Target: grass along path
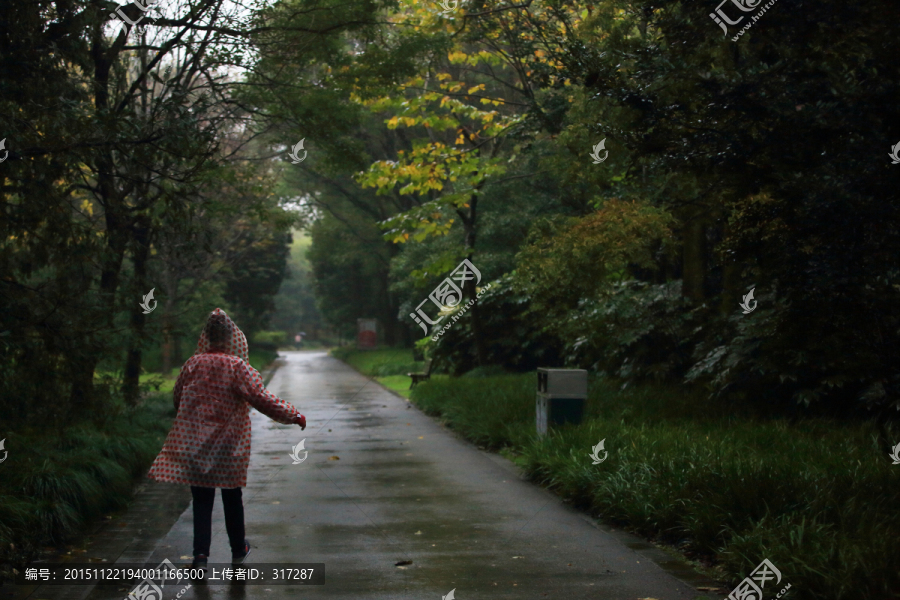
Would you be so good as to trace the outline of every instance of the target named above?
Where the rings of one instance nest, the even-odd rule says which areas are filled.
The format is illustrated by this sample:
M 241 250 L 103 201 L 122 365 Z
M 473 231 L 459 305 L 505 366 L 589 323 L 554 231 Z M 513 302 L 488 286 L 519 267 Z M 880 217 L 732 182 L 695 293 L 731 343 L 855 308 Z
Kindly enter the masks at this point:
M 424 371 L 425 366 L 424 361 L 414 361 L 411 349 L 384 348 L 364 351 L 356 350 L 351 345 L 332 349 L 331 354 L 337 358 L 345 362 L 363 374 L 373 378 L 383 386 L 408 399 L 410 398 L 410 389 L 411 379 L 406 373 Z M 436 374 L 436 378 L 443 377 Z
M 582 425 L 564 427 L 539 440 L 534 430 L 534 375 L 468 380 L 462 378 L 419 385 L 412 395 L 413 402 L 477 443 L 506 451 L 532 478 L 595 516 L 680 549 L 687 557 L 714 562 L 725 581 L 735 586 L 766 557 L 781 571 L 795 598 L 880 600 L 900 596 L 900 555 L 893 550 L 900 535 L 900 472 L 877 445 L 874 426 L 810 419 L 791 426 L 783 419 L 765 420 L 683 393 L 648 387 L 621 392 L 613 382 L 592 382 L 586 420 Z M 595 466 L 589 455 L 592 447 L 604 438 L 608 459 Z
M 26 562 L 36 559 L 47 546 L 63 544 L 82 533 L 87 525 L 103 515 L 126 506 L 130 501 L 134 484 L 146 471 L 161 448 L 175 415 L 172 391 L 180 366 L 165 378 L 160 374 L 141 375 L 141 383 L 152 390 L 158 385 L 160 390 L 145 394 L 138 406 L 130 407 L 113 398 L 80 421 L 61 423 L 57 426 L 36 426 L 22 427 L 2 432 L 8 454 L 0 469 L 0 582 L 12 579 L 14 569 L 22 570 Z M 250 363 L 261 370 L 275 359 L 275 353 L 251 352 Z M 98 380 L 113 378 L 111 373 L 98 373 Z
M 584 424 L 560 428 L 541 440 L 535 433 L 534 374 L 477 378 L 435 378 L 416 387 L 410 399 L 425 411 L 440 418 L 474 443 L 504 453 L 522 467 L 530 477 L 596 517 L 677 549 L 690 559 L 712 566 L 719 578 L 734 587 L 766 557 L 782 572 L 782 585 L 792 584 L 786 598 L 845 600 L 900 598 L 900 555 L 894 550 L 900 535 L 900 466 L 894 466 L 877 444 L 875 427 L 868 423 L 849 423 L 809 418 L 795 423 L 754 414 L 749 408 L 706 400 L 705 396 L 685 390 L 647 386 L 621 390 L 615 381 L 592 379 Z M 609 458 L 596 466 L 589 456 L 592 447 L 604 439 Z

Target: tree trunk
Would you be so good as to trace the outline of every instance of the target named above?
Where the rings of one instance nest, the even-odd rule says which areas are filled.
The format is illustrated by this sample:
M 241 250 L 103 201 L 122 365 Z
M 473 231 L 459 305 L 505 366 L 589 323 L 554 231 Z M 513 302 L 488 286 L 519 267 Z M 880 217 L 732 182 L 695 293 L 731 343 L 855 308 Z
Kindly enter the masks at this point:
M 177 318 L 175 313 L 177 306 L 176 299 L 177 295 L 178 281 L 172 266 L 168 264 L 165 269 L 165 300 L 163 310 L 163 334 L 162 357 L 162 373 L 167 376 L 175 366 L 176 354 L 176 348 L 175 331 Z
M 99 290 L 100 304 L 97 317 L 100 322 L 99 335 L 103 336 L 113 328 L 115 311 L 115 295 L 118 288 L 120 272 L 125 253 L 126 241 L 122 228 L 124 223 L 114 208 L 110 208 L 108 203 L 106 211 L 107 245 L 102 262 Z M 105 342 L 95 340 L 95 333 L 87 343 L 95 347 L 95 351 L 86 358 L 73 365 L 72 382 L 69 401 L 72 414 L 81 415 L 89 413 L 93 407 L 95 394 L 94 383 L 94 374 L 105 346 Z
M 130 304 L 131 315 L 130 322 L 131 332 L 125 365 L 123 386 L 122 390 L 125 401 L 130 406 L 134 406 L 139 399 L 139 379 L 142 361 L 142 349 L 145 325 L 145 315 L 136 298 Z M 142 219 L 134 228 L 135 253 L 133 258 L 134 266 L 134 277 L 135 287 L 140 290 L 149 289 L 147 282 L 147 262 L 149 255 L 149 225 Z
M 725 315 L 735 310 L 740 302 L 742 294 L 739 289 L 741 267 L 727 256 L 722 267 L 723 271 L 722 286 L 722 302 L 720 308 L 721 313 Z M 723 226 L 723 239 L 727 239 L 730 232 L 726 219 Z
M 99 290 L 100 304 L 97 316 L 101 326 L 97 328 L 101 337 L 113 328 L 115 311 L 115 296 L 119 282 L 119 276 L 127 242 L 123 229 L 127 226 L 125 216 L 119 213 L 120 198 L 115 186 L 114 159 L 108 151 L 100 154 L 97 160 L 97 180 L 98 196 L 104 209 L 107 248 L 101 259 L 101 270 Z M 88 341 L 96 350 L 87 357 L 73 365 L 72 382 L 69 407 L 73 415 L 89 414 L 93 406 L 95 393 L 94 386 L 94 374 L 105 344 L 102 340 L 97 340 L 94 333 Z M 105 113 L 109 102 L 109 74 L 112 62 L 104 54 L 101 30 L 98 28 L 94 30 L 91 53 L 94 64 L 93 90 L 95 106 L 98 113 Z
M 476 359 L 479 366 L 486 366 L 488 362 L 487 350 L 483 332 L 482 321 L 477 301 L 471 308 L 472 328 L 476 352 Z M 470 196 L 468 217 L 463 220 L 465 231 L 465 246 L 467 253 L 467 258 L 472 262 L 476 242 L 477 206 L 478 198 L 476 192 Z M 475 298 L 476 294 L 474 284 L 466 287 L 465 298 L 470 299 Z
M 683 249 L 683 295 L 694 303 L 699 304 L 705 299 L 704 284 L 707 266 L 706 261 L 706 243 L 704 222 L 698 217 L 694 217 L 686 223 L 684 232 Z

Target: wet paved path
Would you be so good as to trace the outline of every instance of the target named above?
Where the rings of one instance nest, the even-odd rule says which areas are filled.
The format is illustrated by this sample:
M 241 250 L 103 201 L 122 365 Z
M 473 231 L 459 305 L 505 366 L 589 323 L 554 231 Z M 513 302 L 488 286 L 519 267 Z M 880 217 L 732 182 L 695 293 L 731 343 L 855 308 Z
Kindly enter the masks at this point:
M 307 415 L 308 428 L 280 425 L 252 410 L 253 452 L 244 496 L 247 536 L 253 548 L 248 563 L 325 562 L 327 579 L 325 586 L 193 585 L 178 600 L 232 599 L 335 598 L 351 600 L 440 599 L 454 588 L 456 599 L 546 599 L 671 600 L 696 598 L 699 594 L 613 535 L 600 529 L 547 492 L 522 480 L 508 462 L 476 449 L 398 397 L 323 352 L 286 352 L 268 387 Z M 165 534 L 158 535 L 146 561 L 155 564 L 166 558 L 181 566 L 191 551 L 192 515 L 187 507 Z M 210 562 L 228 562 L 230 557 L 220 499 L 217 493 Z M 103 586 L 88 593 L 90 600 L 123 599 L 125 588 Z M 288 452 L 303 438 L 309 454 L 304 463 L 293 465 Z M 163 600 L 173 600 L 183 585 L 169 584 Z M 395 566 L 398 561 L 413 561 L 403 569 Z M 154 490 L 169 484 L 152 484 Z

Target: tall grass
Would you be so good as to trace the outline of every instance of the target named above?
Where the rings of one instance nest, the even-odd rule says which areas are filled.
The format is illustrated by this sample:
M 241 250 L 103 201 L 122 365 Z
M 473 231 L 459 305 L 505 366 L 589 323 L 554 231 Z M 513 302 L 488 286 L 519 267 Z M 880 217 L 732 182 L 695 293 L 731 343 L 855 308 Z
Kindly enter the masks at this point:
M 175 414 L 170 393 L 148 395 L 135 409 L 117 403 L 106 408 L 101 418 L 68 424 L 61 430 L 50 430 L 34 426 L 4 433 L 9 457 L 0 468 L 0 581 L 12 576 L 12 568 L 20 569 L 37 555 L 44 546 L 61 544 L 80 531 L 85 525 L 108 511 L 125 506 L 129 501 L 135 478 L 144 473 L 161 447 Z
M 689 391 L 648 386 L 622 391 L 609 381 L 593 380 L 583 424 L 558 428 L 542 439 L 535 434 L 534 375 L 432 380 L 414 389 L 411 399 L 426 412 L 437 415 L 478 445 L 508 449 L 531 478 L 601 518 L 676 547 L 690 557 L 714 562 L 728 584 L 735 585 L 766 557 L 776 565 L 791 588 L 786 598 L 877 600 L 900 597 L 900 554 L 895 550 L 900 537 L 900 471 L 880 449 L 875 426 L 866 422 L 846 423 L 823 419 L 802 419 L 792 424 L 785 419 L 760 417 L 751 407 L 719 404 Z M 588 453 L 603 438 L 609 458 L 595 466 Z

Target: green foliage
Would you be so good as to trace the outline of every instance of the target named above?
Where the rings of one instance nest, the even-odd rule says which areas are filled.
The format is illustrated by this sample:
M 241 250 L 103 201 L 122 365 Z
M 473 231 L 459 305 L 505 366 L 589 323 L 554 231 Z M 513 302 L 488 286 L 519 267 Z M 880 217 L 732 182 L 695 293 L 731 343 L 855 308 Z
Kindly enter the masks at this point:
M 347 363 L 362 373 L 368 376 L 385 377 L 399 375 L 405 375 L 410 372 L 420 372 L 424 367 L 424 363 L 414 361 L 410 350 L 402 348 L 381 348 L 373 350 L 356 350 L 354 346 L 344 346 L 330 350 L 333 356 Z
M 528 311 L 528 297 L 514 289 L 511 275 L 491 282 L 477 302 L 476 306 L 460 314 L 461 306 L 454 310 L 448 311 L 444 319 L 432 328 L 429 339 L 430 355 L 447 371 L 459 375 L 480 366 L 501 365 L 513 371 L 528 371 L 540 367 L 561 365 L 563 344 L 558 337 L 542 330 L 541 325 Z M 478 360 L 475 333 L 474 309 L 479 311 L 481 333 L 486 341 L 488 364 L 479 365 Z M 450 328 L 441 333 L 446 325 Z
M 233 317 L 241 326 L 242 330 L 253 339 L 255 334 L 268 324 L 268 318 L 275 308 L 274 299 L 283 281 L 291 237 L 290 232 L 282 228 L 262 232 L 242 255 L 241 260 L 231 267 L 231 273 L 226 285 L 225 298 L 233 308 Z
M 248 352 L 249 364 L 255 369 L 261 372 L 269 366 L 277 357 L 277 351 L 268 349 L 254 348 Z
M 217 305 L 227 308 L 250 333 L 261 326 L 284 260 L 279 243 L 291 221 L 270 194 L 271 179 L 262 167 L 233 159 L 236 146 L 220 147 L 222 139 L 244 144 L 234 135 L 242 119 L 217 101 L 229 93 L 213 94 L 189 74 L 199 67 L 218 69 L 209 51 L 234 34 L 206 29 L 202 42 L 183 27 L 159 22 L 108 38 L 108 12 L 85 0 L 67 2 L 14 0 L 0 5 L 0 129 L 11 152 L 4 162 L 0 228 L 0 335 L 0 410 L 12 421 L 58 423 L 111 409 L 120 394 L 133 404 L 139 401 L 143 351 L 164 344 L 153 367 L 167 370 L 187 354 L 182 338 L 196 336 L 196 313 L 207 313 Z M 215 21 L 219 2 L 199 7 L 192 24 Z M 152 289 L 155 294 L 152 314 L 141 311 L 139 301 Z M 94 377 L 99 369 L 117 374 L 114 379 Z M 134 18 L 137 7 L 132 5 L 123 9 Z M 234 306 L 219 303 L 224 292 Z
M 586 217 L 566 219 L 563 223 L 545 221 L 536 225 L 532 231 L 531 237 L 518 256 L 517 282 L 524 291 L 531 295 L 535 311 L 549 312 L 551 317 L 559 317 L 577 306 L 579 300 L 593 298 L 612 282 L 624 278 L 629 267 L 635 269 L 654 269 L 656 265 L 653 247 L 671 238 L 672 217 L 663 210 L 644 203 L 622 201 L 611 199 L 604 203 L 600 210 Z
M 390 305 L 386 297 L 385 283 L 389 253 L 382 242 L 374 224 L 366 224 L 358 217 L 354 220 L 366 236 L 361 240 L 354 230 L 348 231 L 342 227 L 340 220 L 325 215 L 311 227 L 312 244 L 309 254 L 315 285 L 317 308 L 323 318 L 348 337 L 356 337 L 357 319 L 375 317 L 384 322 L 396 321 L 396 313 L 389 313 Z M 377 240 L 374 245 L 368 240 Z
M 799 597 L 821 600 L 879 599 L 889 597 L 900 589 L 900 562 L 891 548 L 900 533 L 896 504 L 900 499 L 900 480 L 879 445 L 873 425 L 810 418 L 789 426 L 787 421 L 758 415 L 752 404 L 728 405 L 709 399 L 700 391 L 645 385 L 622 387 L 615 380 L 592 379 L 584 424 L 556 429 L 544 438 L 536 437 L 534 421 L 534 375 L 425 381 L 413 390 L 412 400 L 426 412 L 437 415 L 474 443 L 497 449 L 506 448 L 530 477 L 604 520 L 677 547 L 689 557 L 717 561 L 724 580 L 735 585 L 766 556 L 777 565 Z M 608 459 L 594 466 L 588 452 L 603 438 Z
M 287 341 L 287 333 L 283 331 L 257 331 L 252 338 L 252 343 L 263 344 L 282 345 Z
M 345 362 L 358 370 L 365 375 L 374 378 L 377 382 L 398 394 L 409 399 L 411 379 L 406 374 L 424 372 L 424 362 L 413 362 L 411 353 L 408 349 L 390 348 L 385 348 L 374 350 L 357 350 L 352 346 L 344 346 L 331 349 L 331 355 Z
M 275 311 L 270 321 L 272 327 L 286 332 L 289 342 L 293 342 L 293 336 L 301 332 L 306 334 L 303 338 L 304 344 L 317 340 L 324 324 L 316 306 L 311 269 L 307 254 L 311 240 L 307 235 L 294 231 L 291 250 L 284 279 L 275 298 Z
M 462 377 L 467 378 L 482 378 L 503 376 L 507 374 L 504 368 L 499 365 L 489 365 L 491 366 L 477 367 L 463 374 Z
M 567 364 L 605 372 L 624 378 L 670 380 L 683 377 L 691 363 L 691 352 L 703 328 L 703 317 L 709 316 L 703 308 L 692 308 L 681 295 L 681 281 L 676 281 L 657 285 L 632 280 L 612 283 L 594 298 L 580 302 L 554 329 L 565 342 L 565 355 Z
M 84 531 L 85 526 L 107 512 L 125 506 L 129 500 L 135 480 L 144 474 L 161 447 L 175 414 L 170 392 L 148 396 L 137 408 L 127 408 L 119 403 L 100 424 L 84 421 L 72 422 L 64 429 L 31 427 L 5 432 L 8 457 L 4 464 L 4 475 L 0 482 L 0 496 L 4 510 L 0 512 L 0 580 L 12 577 L 11 568 L 23 569 L 46 545 L 59 544 Z
M 433 379 L 417 385 L 411 395 L 412 401 L 425 412 L 439 417 L 476 444 L 494 448 L 499 448 L 514 444 L 513 440 L 524 440 L 522 424 L 534 419 L 534 397 L 535 376 L 507 375 L 502 377 Z M 531 402 L 523 401 L 530 396 Z

